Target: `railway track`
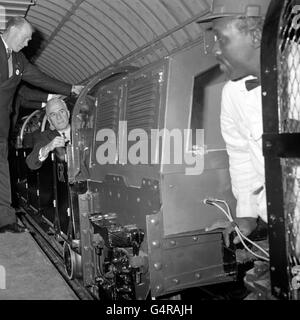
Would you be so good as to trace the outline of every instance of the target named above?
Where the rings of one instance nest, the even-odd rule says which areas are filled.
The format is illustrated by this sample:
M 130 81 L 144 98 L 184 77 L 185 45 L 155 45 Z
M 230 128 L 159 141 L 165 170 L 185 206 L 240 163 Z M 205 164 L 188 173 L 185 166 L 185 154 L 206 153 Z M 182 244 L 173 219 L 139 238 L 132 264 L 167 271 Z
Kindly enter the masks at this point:
M 53 236 L 49 236 L 30 215 L 28 212 L 22 212 L 25 213 L 18 217 L 20 220 L 29 231 L 31 235 L 35 241 L 46 255 L 61 275 L 65 281 L 67 285 L 71 288 L 78 298 L 80 300 L 95 300 L 95 298 L 87 288 L 83 286 L 79 280 L 75 279 L 69 279 L 66 272 L 65 267 L 63 256 L 63 247 L 58 241 L 53 238 Z

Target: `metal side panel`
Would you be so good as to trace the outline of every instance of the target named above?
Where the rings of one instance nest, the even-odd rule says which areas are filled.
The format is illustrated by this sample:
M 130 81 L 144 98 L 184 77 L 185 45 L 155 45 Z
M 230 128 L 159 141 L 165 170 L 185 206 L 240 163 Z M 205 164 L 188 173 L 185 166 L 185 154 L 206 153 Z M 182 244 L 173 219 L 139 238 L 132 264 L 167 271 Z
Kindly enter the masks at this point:
M 151 293 L 152 297 L 162 296 L 174 292 L 178 292 L 186 288 L 230 281 L 235 280 L 236 268 L 234 252 L 230 252 L 223 248 L 222 233 L 201 234 L 200 232 L 187 233 L 169 237 L 165 237 L 163 233 L 163 224 L 162 213 L 147 216 L 147 234 Z
M 215 207 L 204 204 L 203 201 L 206 198 L 214 198 L 226 200 L 230 207 L 234 217 L 235 213 L 236 202 L 232 194 L 228 169 L 217 169 L 215 170 L 206 170 L 199 176 L 193 176 L 178 174 L 172 174 L 164 176 L 162 180 L 161 187 L 163 211 L 164 235 L 170 235 L 203 229 L 217 220 L 226 220 L 225 215 Z
M 94 252 L 92 244 L 93 237 L 93 233 L 90 226 L 89 215 L 91 211 L 90 210 L 91 194 L 88 192 L 79 196 L 79 206 L 80 220 L 81 242 L 81 248 L 82 252 L 81 253 L 83 264 L 82 266 L 83 270 L 83 279 L 84 285 L 88 286 L 92 286 L 94 282 L 95 268 L 93 261 L 95 261 L 94 256 Z

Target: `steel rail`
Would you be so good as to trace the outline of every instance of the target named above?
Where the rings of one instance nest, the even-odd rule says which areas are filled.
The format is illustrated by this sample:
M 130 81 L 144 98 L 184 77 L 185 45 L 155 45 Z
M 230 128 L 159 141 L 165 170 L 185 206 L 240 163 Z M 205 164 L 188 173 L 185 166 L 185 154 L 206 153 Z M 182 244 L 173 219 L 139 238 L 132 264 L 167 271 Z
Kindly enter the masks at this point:
M 82 285 L 79 280 L 75 279 L 72 280 L 68 278 L 64 267 L 63 250 L 62 246 L 59 245 L 56 240 L 53 239 L 48 235 L 45 232 L 30 215 L 26 212 L 18 217 L 20 220 L 29 231 L 31 235 L 35 241 L 39 246 L 62 276 L 66 283 L 73 291 L 80 300 L 97 300 L 88 289 Z

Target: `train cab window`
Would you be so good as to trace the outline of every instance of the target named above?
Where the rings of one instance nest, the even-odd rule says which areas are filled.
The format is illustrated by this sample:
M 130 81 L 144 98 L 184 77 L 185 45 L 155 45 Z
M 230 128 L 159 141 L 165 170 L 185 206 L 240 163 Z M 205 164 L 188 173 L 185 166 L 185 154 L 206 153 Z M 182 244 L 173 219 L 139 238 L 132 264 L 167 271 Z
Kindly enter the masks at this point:
M 196 129 L 204 129 L 204 143 L 209 149 L 224 148 L 224 142 L 220 130 L 220 117 L 221 95 L 221 91 L 225 81 L 225 76 L 220 70 L 218 65 L 217 65 L 195 77 L 193 95 L 193 101 L 191 113 L 190 128 L 193 134 L 192 139 L 192 144 L 196 145 L 196 137 L 195 135 Z

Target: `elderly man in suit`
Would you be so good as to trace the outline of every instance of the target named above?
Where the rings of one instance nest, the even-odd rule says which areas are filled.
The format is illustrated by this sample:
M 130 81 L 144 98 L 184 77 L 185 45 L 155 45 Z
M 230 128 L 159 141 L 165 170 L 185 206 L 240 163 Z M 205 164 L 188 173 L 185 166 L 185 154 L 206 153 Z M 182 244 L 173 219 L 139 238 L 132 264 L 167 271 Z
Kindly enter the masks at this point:
M 42 72 L 35 66 L 30 63 L 20 51 L 26 46 L 31 39 L 33 29 L 29 22 L 24 17 L 14 17 L 8 22 L 7 27 L 0 39 L 0 233 L 8 231 L 17 233 L 26 230 L 17 223 L 15 211 L 11 206 L 10 180 L 8 160 L 7 161 L 8 138 L 12 105 L 16 89 L 21 80 L 23 80 L 31 84 L 39 87 L 47 91 L 65 95 L 72 93 L 79 94 L 83 86 L 72 85 L 55 79 L 48 76 Z
M 55 150 L 60 158 L 62 154 L 62 149 L 71 139 L 70 125 L 69 122 L 70 113 L 64 101 L 58 98 L 54 98 L 49 101 L 46 105 L 46 113 L 47 119 L 50 125 L 49 129 L 46 130 L 40 134 L 39 138 L 32 151 L 27 157 L 26 162 L 29 168 L 33 170 L 38 169 L 42 166 L 42 164 L 47 158 L 50 152 Z

